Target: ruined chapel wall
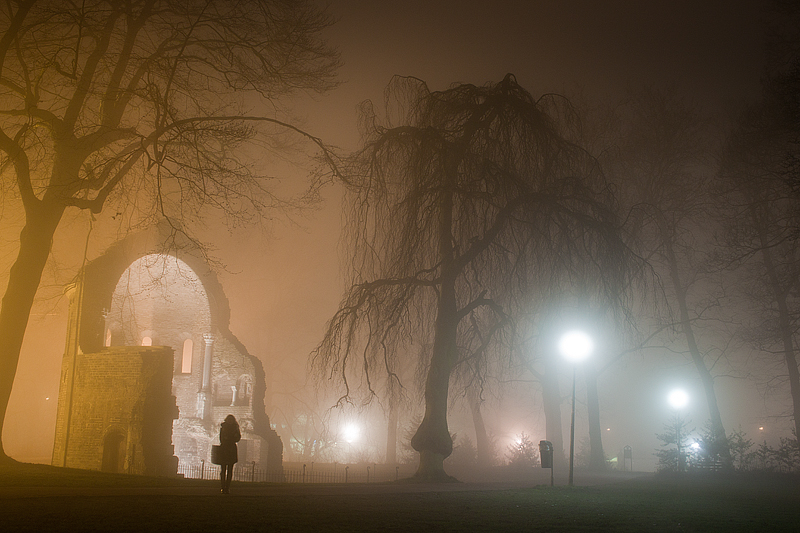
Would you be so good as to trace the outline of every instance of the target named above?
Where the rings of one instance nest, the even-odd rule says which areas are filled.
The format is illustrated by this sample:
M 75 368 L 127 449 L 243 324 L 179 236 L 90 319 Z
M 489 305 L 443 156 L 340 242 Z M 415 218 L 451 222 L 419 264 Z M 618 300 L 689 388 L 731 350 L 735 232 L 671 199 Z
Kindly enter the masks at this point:
M 166 300 L 157 304 L 152 300 L 143 305 L 150 313 L 126 335 L 120 328 L 112 337 L 112 351 L 140 344 L 142 335 L 150 336 L 153 346 L 169 346 L 175 351 L 169 366 L 173 393 L 180 410 L 179 417 L 171 426 L 174 451 L 183 461 L 194 463 L 208 457 L 211 442 L 218 432 L 219 424 L 227 414 L 234 414 L 243 424 L 245 460 L 267 465 L 270 469 L 280 469 L 282 465 L 282 444 L 279 436 L 271 429 L 264 407 L 266 384 L 263 366 L 228 329 L 230 314 L 229 304 L 220 283 L 200 254 L 194 253 L 191 245 L 172 235 L 165 239 L 164 228 L 152 228 L 146 231 L 130 235 L 110 248 L 105 254 L 89 263 L 75 282 L 68 335 L 78 340 L 68 340 L 68 349 L 65 353 L 65 369 L 83 353 L 104 352 L 106 327 L 114 328 L 114 318 L 111 314 L 115 289 L 128 268 L 138 260 L 152 254 L 165 254 L 168 261 L 177 262 L 176 258 L 185 263 L 197 278 L 186 287 L 168 286 Z M 213 336 L 211 385 L 219 393 L 204 415 L 201 394 L 206 346 L 205 336 L 209 334 Z M 59 415 L 52 464 L 62 464 L 63 417 Z M 84 400 L 70 397 L 64 382 L 71 373 L 63 369 L 59 411 Z M 183 372 L 183 345 L 187 338 L 192 340 L 191 372 Z M 243 396 L 234 399 L 231 386 L 237 386 L 237 396 Z M 120 409 L 118 405 L 109 405 L 108 409 Z M 172 458 L 172 450 L 163 457 Z
M 104 446 L 109 433 L 116 433 L 122 437 L 121 471 L 144 474 L 173 474 L 175 469 L 169 437 L 173 418 L 177 416 L 174 399 L 171 394 L 172 350 L 166 347 L 132 347 L 110 349 L 90 354 L 74 355 L 75 379 L 72 385 L 72 408 L 69 420 L 60 420 L 61 435 L 56 434 L 56 441 L 60 443 L 62 464 L 68 467 L 95 470 L 102 470 Z

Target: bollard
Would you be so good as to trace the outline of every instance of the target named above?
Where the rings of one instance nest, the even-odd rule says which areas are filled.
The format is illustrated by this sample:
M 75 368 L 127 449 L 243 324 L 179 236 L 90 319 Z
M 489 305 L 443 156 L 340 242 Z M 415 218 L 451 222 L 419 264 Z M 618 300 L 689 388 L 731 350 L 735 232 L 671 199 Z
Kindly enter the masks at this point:
M 204 479 L 204 460 L 201 460 L 200 478 L 200 479 Z
M 255 468 L 256 462 L 252 461 L 251 481 L 251 482 L 255 482 Z
M 306 475 L 306 464 L 303 464 L 302 482 L 305 483 Z
M 346 484 L 348 480 L 348 476 L 349 466 L 346 466 L 345 469 L 345 482 Z
M 396 481 L 399 480 L 399 466 L 396 466 Z
M 367 475 L 366 482 L 369 483 L 370 479 L 370 467 L 368 466 L 366 467 L 367 471 Z

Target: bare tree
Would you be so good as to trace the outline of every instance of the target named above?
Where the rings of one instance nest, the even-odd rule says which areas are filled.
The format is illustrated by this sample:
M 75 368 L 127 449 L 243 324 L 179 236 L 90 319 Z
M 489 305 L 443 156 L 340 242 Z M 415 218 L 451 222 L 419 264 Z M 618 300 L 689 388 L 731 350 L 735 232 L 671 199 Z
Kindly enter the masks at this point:
M 711 157 L 713 152 L 705 122 L 700 113 L 684 100 L 674 94 L 645 88 L 618 111 L 621 116 L 621 139 L 612 165 L 625 192 L 625 200 L 632 209 L 636 237 L 649 261 L 663 276 L 663 294 L 667 304 L 676 314 L 674 322 L 702 384 L 714 434 L 721 444 L 727 441 L 714 386 L 714 369 L 720 354 L 709 346 L 702 347 L 701 336 L 710 332 L 701 325 L 704 319 L 703 312 L 709 308 L 707 300 L 712 299 L 709 269 L 704 267 L 712 253 L 713 226 L 711 188 L 715 171 Z M 730 465 L 730 454 L 723 445 L 723 461 Z
M 122 212 L 126 203 L 139 207 L 138 221 L 157 215 L 168 217 L 178 228 L 216 210 L 224 220 L 240 222 L 260 217 L 276 202 L 263 178 L 237 149 L 244 143 L 262 138 L 258 134 L 288 131 L 320 142 L 280 119 L 280 99 L 299 90 L 321 91 L 329 88 L 339 58 L 320 38 L 320 33 L 331 21 L 310 2 L 301 0 L 185 0 L 87 0 L 80 2 L 49 0 L 7 1 L 0 10 L 0 89 L 3 99 L 0 108 L 0 168 L 4 182 L 16 189 L 27 216 L 0 313 L 0 420 L 4 419 L 30 311 L 55 232 L 66 209 L 76 208 L 98 213 L 111 203 Z
M 800 312 L 797 295 L 800 288 L 800 151 L 800 28 L 800 8 L 793 2 L 776 2 L 772 6 L 767 70 L 764 77 L 762 100 L 743 110 L 727 139 L 723 151 L 719 190 L 726 200 L 727 209 L 720 212 L 727 218 L 728 230 L 725 236 L 725 259 L 746 274 L 738 292 L 749 304 L 753 317 L 746 331 L 746 340 L 771 359 L 777 355 L 785 366 L 787 374 L 770 378 L 788 384 L 795 433 L 800 435 L 800 370 L 798 366 L 798 327 Z
M 606 186 L 595 160 L 571 141 L 577 119 L 565 99 L 551 94 L 536 100 L 509 75 L 500 83 L 479 87 L 462 84 L 440 92 L 430 92 L 420 80 L 397 77 L 390 86 L 389 95 L 397 105 L 386 114 L 399 117 L 399 124 L 380 125 L 371 106 L 365 105 L 366 146 L 352 157 L 349 173 L 349 238 L 352 249 L 351 285 L 312 360 L 325 376 L 342 381 L 345 399 L 352 391 L 354 375 L 369 389 L 378 374 L 395 378 L 399 354 L 417 353 L 425 375 L 425 415 L 411 442 L 421 459 L 416 478 L 423 480 L 447 480 L 442 463 L 453 447 L 446 420 L 451 376 L 464 370 L 485 368 L 468 361 L 511 352 L 516 344 L 515 323 L 530 311 L 532 300 L 551 301 L 568 286 L 577 273 L 594 272 L 592 292 L 617 304 L 624 298 L 630 272 L 630 253 L 621 238 L 612 194 Z M 409 350 L 411 344 L 430 345 L 431 350 Z
M 786 368 L 785 381 L 789 386 L 795 430 L 800 432 L 800 370 L 798 366 L 798 326 L 800 311 L 797 300 L 800 277 L 800 225 L 797 216 L 797 195 L 780 170 L 785 153 L 770 131 L 754 125 L 751 121 L 760 122 L 751 115 L 728 140 L 723 186 L 728 191 L 730 226 L 726 237 L 728 262 L 745 272 L 747 281 L 739 287 L 739 293 L 750 305 L 753 319 L 744 331 L 745 339 L 764 354 L 777 354 L 782 358 Z

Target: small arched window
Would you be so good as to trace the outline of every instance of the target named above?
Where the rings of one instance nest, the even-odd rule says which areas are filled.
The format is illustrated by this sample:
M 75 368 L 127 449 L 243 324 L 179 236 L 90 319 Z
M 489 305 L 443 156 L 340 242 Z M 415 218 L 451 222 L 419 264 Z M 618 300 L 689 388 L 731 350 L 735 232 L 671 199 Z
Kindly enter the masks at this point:
M 191 373 L 192 371 L 193 342 L 191 339 L 186 339 L 183 344 L 182 360 L 181 365 L 181 373 Z
M 152 346 L 152 341 L 151 337 L 147 336 L 146 336 L 142 338 L 142 342 L 141 345 L 144 346 Z

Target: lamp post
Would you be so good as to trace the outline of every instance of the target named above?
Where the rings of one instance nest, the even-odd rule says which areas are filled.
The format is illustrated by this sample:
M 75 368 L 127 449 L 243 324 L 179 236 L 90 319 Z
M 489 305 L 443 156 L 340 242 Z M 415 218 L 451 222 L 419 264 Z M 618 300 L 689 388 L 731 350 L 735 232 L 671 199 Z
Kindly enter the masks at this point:
M 564 334 L 559 342 L 558 347 L 563 357 L 573 364 L 572 407 L 570 437 L 570 449 L 569 464 L 568 485 L 573 487 L 574 459 L 574 438 L 575 420 L 576 376 L 577 364 L 583 361 L 590 356 L 593 349 L 593 343 L 591 339 L 588 335 L 580 331 L 574 330 Z
M 683 470 L 682 465 L 681 444 L 679 410 L 686 406 L 689 401 L 689 396 L 687 392 L 681 389 L 673 389 L 668 396 L 668 402 L 676 411 L 676 419 L 675 423 L 676 435 L 677 457 L 677 471 L 680 472 Z

